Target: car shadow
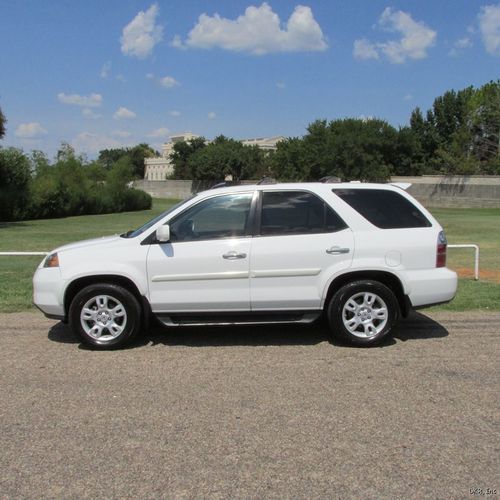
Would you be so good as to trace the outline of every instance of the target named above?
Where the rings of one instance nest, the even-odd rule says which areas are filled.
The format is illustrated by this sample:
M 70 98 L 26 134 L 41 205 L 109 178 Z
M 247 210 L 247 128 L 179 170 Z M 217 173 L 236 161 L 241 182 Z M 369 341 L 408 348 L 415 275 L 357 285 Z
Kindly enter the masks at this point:
M 180 346 L 195 347 L 240 346 L 249 346 L 314 345 L 326 341 L 337 347 L 348 348 L 352 347 L 330 337 L 328 326 L 325 320 L 320 320 L 310 325 L 264 325 L 242 326 L 216 326 L 167 328 L 153 322 L 148 332 L 139 336 L 126 349 L 150 345 Z M 394 345 L 399 341 L 406 341 L 418 339 L 429 339 L 446 337 L 450 334 L 443 326 L 434 320 L 418 312 L 412 312 L 408 318 L 401 320 L 394 330 L 393 336 L 385 339 L 377 348 L 386 348 Z M 66 324 L 60 322 L 51 327 L 48 333 L 48 339 L 54 342 L 76 344 L 82 349 L 90 349 L 79 341 Z

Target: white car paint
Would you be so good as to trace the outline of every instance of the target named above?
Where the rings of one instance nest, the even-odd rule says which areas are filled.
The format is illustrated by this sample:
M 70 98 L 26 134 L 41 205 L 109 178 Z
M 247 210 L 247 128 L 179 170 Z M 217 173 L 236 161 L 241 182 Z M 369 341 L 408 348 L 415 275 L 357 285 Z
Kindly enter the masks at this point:
M 149 304 L 154 313 L 189 312 L 292 310 L 316 310 L 324 307 L 330 283 L 344 273 L 374 271 L 388 272 L 397 277 L 412 306 L 417 307 L 451 300 L 456 292 L 457 278 L 454 272 L 446 268 L 436 268 L 436 241 L 442 228 L 429 212 L 401 188 L 389 185 L 341 183 L 337 184 L 299 183 L 228 187 L 202 192 L 163 217 L 138 236 L 130 238 L 116 236 L 85 241 L 56 248 L 60 267 L 48 268 L 41 263 L 34 276 L 34 303 L 47 315 L 63 318 L 67 316 L 65 294 L 70 284 L 81 278 L 99 276 L 119 276 L 130 280 Z M 309 191 L 323 199 L 346 223 L 349 228 L 331 233 L 274 236 L 250 236 L 199 241 L 185 241 L 145 244 L 145 240 L 153 236 L 158 227 L 172 220 L 178 214 L 202 200 L 231 193 L 252 193 L 269 190 L 280 191 Z M 379 229 L 332 192 L 332 188 L 393 190 L 410 201 L 431 221 L 432 227 L 405 229 Z M 326 253 L 333 247 L 347 249 L 346 253 Z M 223 257 L 231 252 L 244 257 L 232 259 Z

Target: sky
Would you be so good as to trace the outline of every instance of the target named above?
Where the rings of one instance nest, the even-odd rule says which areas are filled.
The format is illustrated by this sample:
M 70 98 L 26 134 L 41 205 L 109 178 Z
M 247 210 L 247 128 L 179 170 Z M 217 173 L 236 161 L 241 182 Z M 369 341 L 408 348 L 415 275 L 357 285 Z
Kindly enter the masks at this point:
M 361 118 L 379 117 L 398 127 L 408 123 L 411 111 L 417 106 L 428 110 L 435 98 L 447 90 L 476 86 L 500 78 L 500 3 L 471 0 L 270 0 L 266 2 L 247 0 L 148 0 L 0 0 L 0 107 L 7 119 L 7 133 L 0 145 L 42 150 L 52 157 L 63 140 L 73 145 L 77 151 L 94 158 L 100 149 L 127 146 L 146 141 L 157 149 L 173 134 L 190 131 L 210 139 L 220 134 L 240 139 L 270 136 L 303 136 L 309 123 L 316 119 Z

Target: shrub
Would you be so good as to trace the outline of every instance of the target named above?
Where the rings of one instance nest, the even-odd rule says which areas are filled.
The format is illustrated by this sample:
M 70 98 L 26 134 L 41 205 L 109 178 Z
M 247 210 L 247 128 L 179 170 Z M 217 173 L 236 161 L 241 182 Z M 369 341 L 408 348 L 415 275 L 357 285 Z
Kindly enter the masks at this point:
M 45 161 L 30 161 L 21 151 L 12 148 L 0 150 L 0 220 L 8 221 L 28 219 L 64 217 L 73 215 L 96 214 L 149 209 L 152 204 L 152 199 L 147 193 L 131 188 L 128 184 L 133 175 L 133 169 L 129 158 L 119 159 L 107 173 L 94 163 L 87 164 L 83 158 L 75 156 L 71 146 L 65 145 L 58 154 L 56 162 L 52 165 Z

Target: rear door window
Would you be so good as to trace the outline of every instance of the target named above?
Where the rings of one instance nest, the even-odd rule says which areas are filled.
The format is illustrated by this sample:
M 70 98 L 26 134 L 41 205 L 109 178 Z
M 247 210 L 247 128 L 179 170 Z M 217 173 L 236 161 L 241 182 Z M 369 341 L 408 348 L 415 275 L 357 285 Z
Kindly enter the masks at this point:
M 332 189 L 333 193 L 337 195 L 359 213 L 372 224 L 382 229 L 414 228 L 425 227 L 431 227 L 432 225 L 422 212 L 410 201 L 399 193 L 393 191 L 378 189 Z
M 301 191 L 263 191 L 262 196 L 262 205 L 260 235 L 264 236 L 298 234 L 308 234 L 332 232 L 338 231 L 347 227 L 344 222 L 325 201 L 312 193 Z

